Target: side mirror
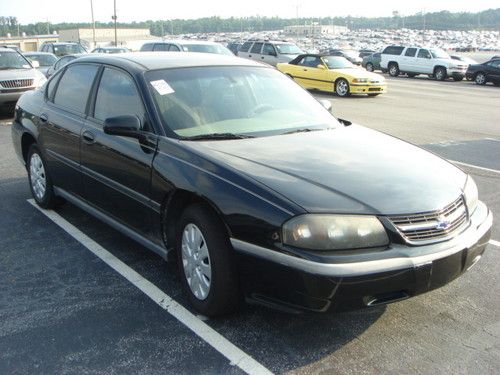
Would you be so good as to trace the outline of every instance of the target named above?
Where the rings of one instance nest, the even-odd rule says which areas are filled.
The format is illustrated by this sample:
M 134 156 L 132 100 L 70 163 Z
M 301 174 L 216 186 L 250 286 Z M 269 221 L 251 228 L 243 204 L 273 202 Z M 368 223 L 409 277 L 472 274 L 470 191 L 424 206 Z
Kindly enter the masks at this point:
M 104 125 L 103 129 L 105 134 L 136 138 L 141 138 L 141 123 L 138 117 L 133 115 L 122 115 L 124 116 L 119 116 L 108 118 L 104 121 Z
M 321 64 L 318 64 L 317 67 L 318 69 L 325 70 L 326 69 L 325 65 Z
M 328 111 L 331 113 L 332 109 L 332 104 L 330 100 L 322 99 L 318 99 L 319 103 Z
M 39 62 L 34 60 L 30 60 L 30 62 L 33 68 L 39 68 L 40 66 Z

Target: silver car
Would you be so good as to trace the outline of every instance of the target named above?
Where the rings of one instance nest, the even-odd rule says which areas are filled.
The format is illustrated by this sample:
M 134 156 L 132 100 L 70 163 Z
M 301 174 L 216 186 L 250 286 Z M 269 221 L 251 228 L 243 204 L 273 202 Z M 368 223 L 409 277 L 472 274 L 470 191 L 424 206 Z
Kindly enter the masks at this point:
M 295 58 L 300 54 L 304 53 L 301 49 L 294 44 L 289 42 L 264 40 L 247 40 L 240 48 L 237 53 L 237 56 L 257 61 L 266 63 L 275 67 L 278 63 L 287 63 Z
M 43 85 L 46 81 L 46 77 L 36 69 L 40 65 L 36 62 L 31 62 L 20 53 L 9 48 L 0 48 L 0 109 L 15 104 L 20 96 L 26 91 L 35 89 Z
M 27 52 L 23 54 L 32 62 L 37 61 L 39 65 L 37 69 L 41 72 L 47 77 L 49 77 L 47 73 L 50 67 L 53 66 L 58 59 L 54 54 L 46 52 Z

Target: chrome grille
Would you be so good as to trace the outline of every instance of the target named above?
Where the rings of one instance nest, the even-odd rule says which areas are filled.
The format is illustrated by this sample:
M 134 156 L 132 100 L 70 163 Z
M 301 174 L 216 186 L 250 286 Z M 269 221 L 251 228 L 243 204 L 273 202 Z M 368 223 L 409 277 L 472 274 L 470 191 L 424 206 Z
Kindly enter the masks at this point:
M 18 88 L 29 87 L 33 85 L 34 80 L 32 79 L 17 79 L 13 80 L 8 80 L 0 81 L 0 85 L 4 88 Z
M 405 239 L 411 242 L 419 242 L 443 239 L 450 236 L 468 223 L 466 207 L 463 198 L 461 197 L 441 210 L 412 215 L 408 215 L 390 216 L 389 219 L 394 225 Z

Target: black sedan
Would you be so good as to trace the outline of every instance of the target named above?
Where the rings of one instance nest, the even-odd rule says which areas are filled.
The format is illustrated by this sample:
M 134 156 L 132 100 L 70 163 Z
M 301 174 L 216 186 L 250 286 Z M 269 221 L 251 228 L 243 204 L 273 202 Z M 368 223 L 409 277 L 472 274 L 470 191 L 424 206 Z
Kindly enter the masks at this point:
M 480 85 L 484 85 L 488 82 L 492 82 L 496 86 L 500 86 L 500 59 L 493 59 L 489 61 L 481 64 L 469 65 L 466 74 L 466 78 L 470 80 L 474 80 L 476 84 Z
M 182 282 L 193 306 L 210 317 L 236 310 L 243 296 L 255 302 L 291 310 L 325 311 L 390 303 L 440 287 L 469 269 L 481 258 L 490 236 L 493 215 L 479 199 L 474 180 L 455 166 L 419 148 L 383 134 L 336 118 L 306 91 L 278 71 L 266 65 L 229 56 L 186 53 L 87 55 L 59 69 L 43 88 L 20 97 L 11 131 L 15 150 L 27 170 L 32 194 L 38 205 L 50 210 L 67 200 L 165 258 L 178 260 Z

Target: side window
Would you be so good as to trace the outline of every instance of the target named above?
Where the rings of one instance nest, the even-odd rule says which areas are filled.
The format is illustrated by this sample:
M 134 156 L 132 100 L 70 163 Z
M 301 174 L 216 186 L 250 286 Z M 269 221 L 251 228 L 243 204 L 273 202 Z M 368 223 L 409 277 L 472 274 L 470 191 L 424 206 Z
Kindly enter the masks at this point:
M 60 80 L 57 90 L 54 97 L 54 104 L 62 106 L 80 113 L 84 113 L 91 88 L 98 69 L 98 67 L 94 65 L 77 64 L 69 67 L 64 73 Z
M 264 46 L 262 54 L 265 55 L 276 56 L 276 51 L 273 45 L 272 44 L 266 43 Z
M 97 93 L 94 113 L 94 117 L 99 120 L 103 121 L 107 118 L 124 115 L 136 115 L 144 124 L 145 112 L 141 99 L 134 82 L 128 74 L 113 68 L 105 68 L 99 86 Z
M 382 53 L 385 54 L 396 55 L 400 55 L 404 49 L 404 47 L 400 46 L 387 46 Z
M 303 58 L 298 65 L 306 66 L 315 68 L 320 64 L 322 64 L 321 60 L 317 57 L 313 56 L 307 56 Z
M 492 61 L 486 64 L 494 68 L 500 68 L 500 60 L 496 60 Z
M 251 42 L 245 42 L 241 47 L 239 50 L 239 52 L 248 52 L 250 48 L 253 43 L 253 42 L 249 41 Z
M 154 49 L 152 50 L 157 51 L 168 51 L 169 45 L 167 44 L 163 44 L 159 43 L 154 45 Z
M 253 46 L 250 52 L 251 53 L 260 54 L 263 44 L 264 43 L 256 42 Z
M 428 50 L 424 49 L 420 49 L 418 52 L 418 53 L 417 57 L 420 58 L 431 58 L 431 56 Z
M 407 48 L 406 53 L 405 51 L 405 56 L 411 57 L 415 57 L 415 56 L 417 49 L 418 48 Z
M 170 45 L 169 51 L 176 51 L 176 52 L 180 51 L 179 47 L 178 47 L 175 45 Z
M 154 44 L 152 43 L 147 43 L 145 44 L 141 47 L 141 51 L 152 51 L 153 49 Z

